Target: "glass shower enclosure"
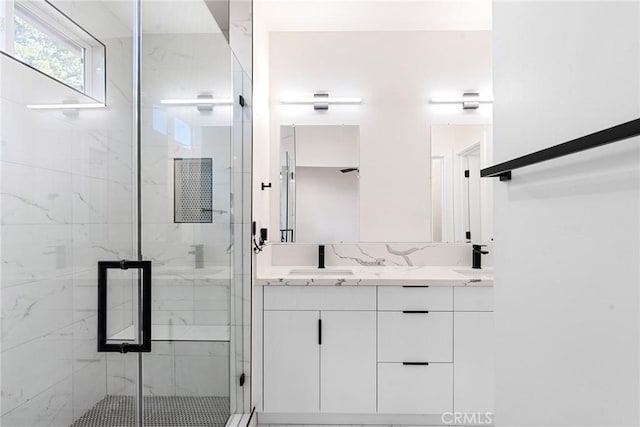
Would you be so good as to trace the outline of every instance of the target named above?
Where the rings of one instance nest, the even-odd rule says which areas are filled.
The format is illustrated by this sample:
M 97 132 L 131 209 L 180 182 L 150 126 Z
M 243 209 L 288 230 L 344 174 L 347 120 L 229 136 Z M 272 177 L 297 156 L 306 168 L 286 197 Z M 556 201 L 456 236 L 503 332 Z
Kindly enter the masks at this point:
M 250 248 L 251 80 L 229 46 L 228 37 L 216 22 L 215 2 L 202 0 L 146 1 L 1 0 L 0 15 L 6 23 L 0 38 L 0 239 L 1 273 L 1 425 L 14 426 L 224 426 L 231 415 L 250 412 Z

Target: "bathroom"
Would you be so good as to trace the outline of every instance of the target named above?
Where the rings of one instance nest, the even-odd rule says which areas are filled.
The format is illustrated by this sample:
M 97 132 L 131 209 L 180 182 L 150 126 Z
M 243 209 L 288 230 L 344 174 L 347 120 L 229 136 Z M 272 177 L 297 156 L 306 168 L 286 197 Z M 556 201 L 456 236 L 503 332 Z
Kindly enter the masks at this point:
M 396 426 L 625 426 L 640 425 L 640 148 L 640 2 L 294 0 L 89 0 L 3 0 L 0 4 L 0 93 L 1 419 L 1 426 Z M 76 74 L 60 73 L 56 61 L 32 54 L 33 41 L 73 58 Z M 556 157 L 536 152 L 569 141 Z

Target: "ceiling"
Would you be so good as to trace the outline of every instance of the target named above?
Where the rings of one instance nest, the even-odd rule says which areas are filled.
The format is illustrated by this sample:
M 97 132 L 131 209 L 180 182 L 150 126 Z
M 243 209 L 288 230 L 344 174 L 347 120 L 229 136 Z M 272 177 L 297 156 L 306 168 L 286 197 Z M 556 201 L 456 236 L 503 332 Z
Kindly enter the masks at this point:
M 222 33 L 221 29 L 214 18 L 213 13 L 218 11 L 219 7 L 225 8 L 226 0 L 181 0 L 177 1 L 165 0 L 141 0 L 141 26 L 144 34 L 180 34 L 203 33 Z M 119 21 L 130 33 L 133 26 L 133 3 L 129 0 L 110 0 L 99 3 Z M 90 5 L 95 5 L 95 2 L 85 2 Z
M 264 25 L 267 31 L 442 31 L 468 31 L 491 30 L 491 0 L 254 0 L 254 18 L 256 25 Z

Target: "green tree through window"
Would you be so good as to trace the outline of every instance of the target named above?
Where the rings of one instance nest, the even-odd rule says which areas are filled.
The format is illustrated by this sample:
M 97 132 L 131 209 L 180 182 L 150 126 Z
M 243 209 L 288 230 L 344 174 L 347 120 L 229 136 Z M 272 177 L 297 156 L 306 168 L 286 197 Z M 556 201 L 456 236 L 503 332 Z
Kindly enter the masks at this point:
M 14 21 L 14 40 L 15 56 L 23 62 L 80 91 L 85 91 L 84 79 L 83 49 L 79 47 L 75 48 L 61 39 L 51 35 L 48 31 L 39 28 L 28 20 L 16 14 Z

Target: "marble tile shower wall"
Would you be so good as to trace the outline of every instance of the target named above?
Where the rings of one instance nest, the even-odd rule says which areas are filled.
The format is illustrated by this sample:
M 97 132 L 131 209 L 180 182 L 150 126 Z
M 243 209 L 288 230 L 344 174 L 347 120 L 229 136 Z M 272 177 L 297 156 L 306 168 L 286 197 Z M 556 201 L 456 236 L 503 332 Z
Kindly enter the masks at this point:
M 232 106 L 216 106 L 212 112 L 202 113 L 192 106 L 160 107 L 160 98 L 191 98 L 201 93 L 209 93 L 218 98 L 232 98 L 231 58 L 229 48 L 222 34 L 151 34 L 143 36 L 142 181 L 143 255 L 154 263 L 153 323 L 175 325 L 230 325 L 229 309 L 232 245 L 230 192 L 233 172 L 236 166 L 232 161 Z M 174 162 L 175 158 L 213 158 L 213 223 L 174 223 Z M 200 244 L 204 255 L 204 268 L 196 268 L 196 248 Z
M 130 38 L 102 37 L 99 32 L 94 32 L 107 46 L 107 88 L 109 108 L 80 111 L 77 117 L 68 117 L 57 111 L 36 111 L 27 109 L 26 104 L 56 102 L 71 98 L 82 102 L 82 96 L 52 80 L 4 56 L 0 56 L 1 83 L 0 90 L 1 181 L 2 335 L 2 426 L 68 425 L 106 394 L 105 356 L 96 352 L 96 262 L 101 259 L 119 259 L 132 257 L 133 206 L 131 120 Z M 129 296 L 123 295 L 123 301 L 114 301 L 115 305 L 125 304 Z M 114 21 L 111 30 L 120 25 Z

